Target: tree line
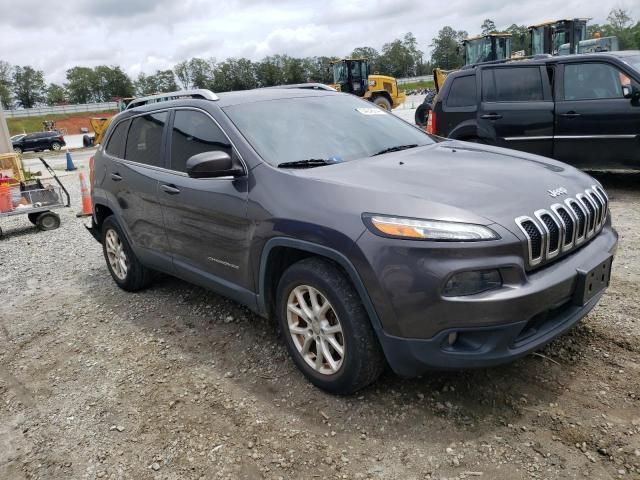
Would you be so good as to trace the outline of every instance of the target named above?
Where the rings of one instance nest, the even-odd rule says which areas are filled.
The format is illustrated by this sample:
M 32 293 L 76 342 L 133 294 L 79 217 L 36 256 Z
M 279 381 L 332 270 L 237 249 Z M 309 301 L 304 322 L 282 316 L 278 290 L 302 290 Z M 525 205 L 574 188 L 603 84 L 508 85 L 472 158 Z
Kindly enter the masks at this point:
M 26 108 L 42 104 L 55 105 L 112 101 L 116 99 L 191 88 L 205 88 L 220 92 L 305 82 L 332 83 L 333 77 L 330 66 L 338 57 L 317 56 L 300 58 L 287 55 L 273 55 L 256 62 L 246 58 L 229 58 L 219 62 L 212 58 L 192 58 L 178 63 L 171 69 L 159 70 L 151 74 L 140 73 L 136 78 L 131 78 L 118 66 L 101 65 L 94 67 L 77 66 L 67 70 L 64 84 L 46 83 L 43 71 L 27 66 L 12 65 L 0 60 L 0 103 L 6 107 L 20 106 Z M 461 41 L 469 36 L 468 32 L 445 25 L 431 41 L 432 55 L 426 62 L 415 37 L 411 32 L 382 46 L 381 51 L 369 46 L 358 47 L 349 52 L 351 58 L 365 58 L 369 60 L 372 72 L 399 77 L 409 77 L 430 74 L 433 65 L 448 69 L 460 68 L 463 64 Z M 640 49 L 640 21 L 634 22 L 625 9 L 615 8 L 609 14 L 607 24 L 593 24 L 588 26 L 588 38 L 598 31 L 603 36 L 617 35 L 621 49 Z M 529 52 L 528 26 L 513 24 L 502 31 L 512 33 L 512 50 Z M 483 34 L 499 31 L 492 19 L 486 19 L 480 27 Z

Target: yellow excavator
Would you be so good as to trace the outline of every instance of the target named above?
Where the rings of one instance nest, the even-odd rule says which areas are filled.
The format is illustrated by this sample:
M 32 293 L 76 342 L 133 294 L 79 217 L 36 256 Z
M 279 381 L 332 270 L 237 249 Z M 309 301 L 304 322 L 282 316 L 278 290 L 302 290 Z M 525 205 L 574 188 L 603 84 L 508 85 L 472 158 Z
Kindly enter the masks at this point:
M 353 94 L 366 99 L 387 110 L 395 108 L 404 103 L 406 97 L 405 93 L 400 91 L 398 87 L 397 80 L 393 77 L 377 74 L 371 74 L 370 69 L 369 60 L 362 58 L 349 58 L 332 62 L 331 66 L 333 74 L 333 82 L 330 86 L 339 91 Z

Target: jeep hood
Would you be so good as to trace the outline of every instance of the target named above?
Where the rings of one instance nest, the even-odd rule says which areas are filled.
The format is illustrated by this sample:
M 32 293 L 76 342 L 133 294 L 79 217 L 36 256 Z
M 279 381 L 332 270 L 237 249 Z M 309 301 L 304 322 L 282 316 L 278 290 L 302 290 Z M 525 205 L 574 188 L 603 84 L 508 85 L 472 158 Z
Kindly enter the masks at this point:
M 543 157 L 496 147 L 484 146 L 456 141 L 447 141 L 436 144 L 378 156 L 355 160 L 335 165 L 296 171 L 298 175 L 350 187 L 356 203 L 375 206 L 377 213 L 457 220 L 471 221 L 469 217 L 459 212 L 467 212 L 483 219 L 482 223 L 499 223 L 508 228 L 513 225 L 513 219 L 522 215 L 531 215 L 538 209 L 547 208 L 592 186 L 596 181 L 584 173 L 568 165 Z M 554 198 L 549 192 L 561 188 L 567 189 L 567 194 Z M 416 208 L 405 208 L 412 203 Z M 402 211 L 398 211 L 398 205 L 403 205 Z M 405 201 L 397 202 L 399 196 Z

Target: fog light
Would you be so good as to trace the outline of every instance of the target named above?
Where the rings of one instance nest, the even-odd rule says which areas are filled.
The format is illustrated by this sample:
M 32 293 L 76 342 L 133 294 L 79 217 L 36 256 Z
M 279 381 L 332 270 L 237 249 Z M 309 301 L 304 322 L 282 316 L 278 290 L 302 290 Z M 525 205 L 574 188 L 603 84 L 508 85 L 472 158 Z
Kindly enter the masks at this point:
M 471 271 L 458 273 L 452 276 L 447 282 L 443 290 L 443 295 L 448 297 L 459 296 L 465 296 L 472 295 L 502 287 L 502 279 L 499 270 L 483 270 L 481 271 Z

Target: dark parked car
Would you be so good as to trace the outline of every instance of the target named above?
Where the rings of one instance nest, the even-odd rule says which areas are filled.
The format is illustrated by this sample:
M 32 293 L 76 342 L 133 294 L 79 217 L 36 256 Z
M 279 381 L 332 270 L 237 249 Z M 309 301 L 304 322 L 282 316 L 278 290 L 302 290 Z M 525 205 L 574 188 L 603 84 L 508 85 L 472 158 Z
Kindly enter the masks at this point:
M 584 169 L 640 169 L 640 51 L 622 51 L 593 54 L 572 55 L 519 61 L 479 64 L 450 74 L 438 95 L 431 120 L 433 133 L 446 137 L 506 147 L 554 158 Z
M 335 393 L 350 393 L 376 380 L 386 360 L 399 375 L 414 376 L 430 368 L 483 367 L 513 360 L 537 349 L 573 326 L 595 306 L 608 284 L 618 236 L 611 225 L 607 195 L 597 180 L 563 163 L 520 152 L 433 137 L 389 113 L 351 95 L 321 90 L 271 88 L 218 95 L 207 91 L 177 92 L 179 100 L 144 98 L 114 118 L 91 164 L 93 215 L 90 230 L 102 244 L 107 266 L 116 284 L 127 291 L 147 286 L 155 269 L 222 293 L 261 315 L 276 318 L 293 361 L 314 384 Z
M 50 150 L 58 151 L 66 145 L 63 135 L 55 131 L 49 131 L 45 132 L 37 132 L 28 134 L 16 139 L 12 139 L 12 143 L 14 152 L 19 153 L 30 151 L 41 151 L 49 149 Z

